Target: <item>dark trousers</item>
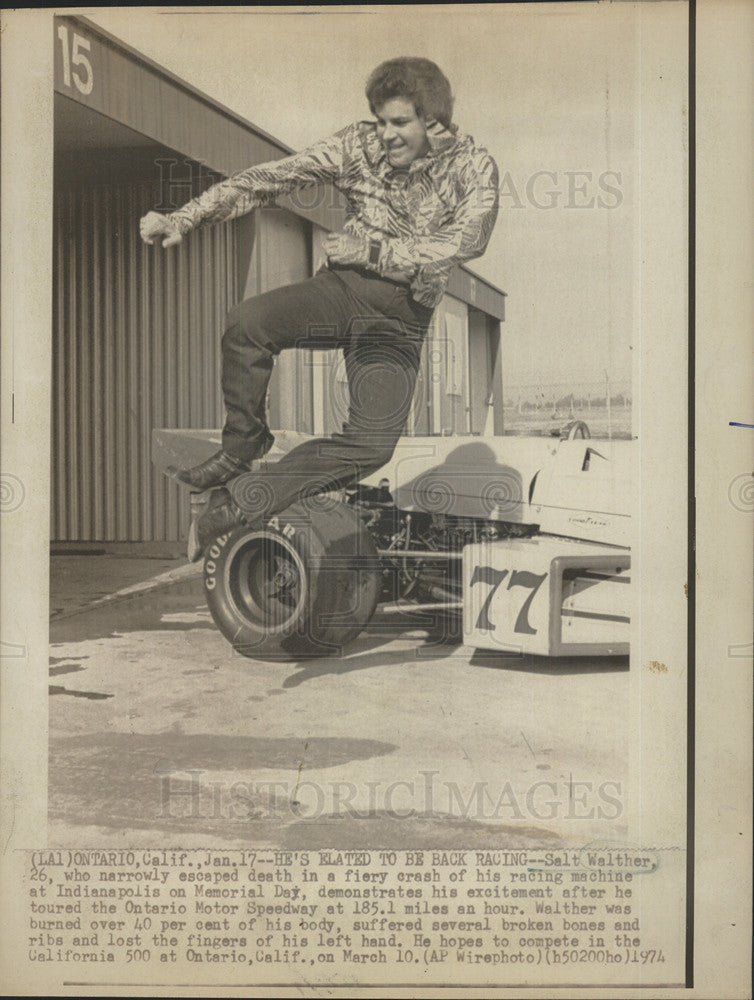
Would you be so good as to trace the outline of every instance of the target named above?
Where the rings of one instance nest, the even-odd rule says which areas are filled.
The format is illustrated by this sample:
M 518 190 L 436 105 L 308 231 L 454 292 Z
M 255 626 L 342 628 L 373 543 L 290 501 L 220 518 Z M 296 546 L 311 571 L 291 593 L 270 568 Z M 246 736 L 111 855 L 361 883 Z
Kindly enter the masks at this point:
M 343 349 L 349 394 L 348 415 L 341 431 L 328 438 L 312 439 L 294 448 L 281 459 L 239 476 L 229 484 L 231 495 L 252 526 L 259 525 L 300 498 L 352 485 L 382 467 L 390 458 L 406 423 L 414 390 L 422 345 L 433 311 L 413 301 L 408 288 L 354 269 L 323 269 L 311 279 L 243 301 L 228 313 L 224 337 L 222 382 L 227 418 L 223 433 L 223 449 L 244 461 L 256 457 L 272 437 L 265 419 L 265 397 L 276 354 L 287 348 Z

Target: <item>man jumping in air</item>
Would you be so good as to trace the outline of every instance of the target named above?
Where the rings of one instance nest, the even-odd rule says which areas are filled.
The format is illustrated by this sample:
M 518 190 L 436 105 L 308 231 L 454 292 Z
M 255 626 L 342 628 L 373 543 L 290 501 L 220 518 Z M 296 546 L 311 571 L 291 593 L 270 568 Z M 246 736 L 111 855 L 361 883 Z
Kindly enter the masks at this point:
M 171 247 L 197 226 L 232 219 L 307 185 L 330 182 L 344 194 L 347 204 L 345 227 L 324 240 L 327 263 L 313 278 L 242 301 L 228 313 L 222 344 L 222 385 L 226 411 L 221 450 L 199 465 L 173 474 L 199 491 L 219 486 L 207 511 L 190 527 L 189 559 L 198 560 L 210 540 L 242 524 L 258 527 L 302 497 L 350 486 L 379 469 L 390 460 L 409 414 L 424 337 L 453 267 L 485 252 L 498 210 L 498 171 L 490 155 L 453 125 L 451 86 L 439 68 L 428 59 L 403 57 L 384 62 L 370 75 L 365 92 L 375 121 L 355 123 L 298 154 L 235 173 L 169 215 L 150 211 L 140 222 L 142 240 Z M 339 434 L 306 441 L 266 468 L 249 471 L 251 462 L 267 453 L 274 440 L 265 420 L 264 403 L 275 356 L 286 347 L 333 348 L 343 349 L 350 396 L 348 418 Z

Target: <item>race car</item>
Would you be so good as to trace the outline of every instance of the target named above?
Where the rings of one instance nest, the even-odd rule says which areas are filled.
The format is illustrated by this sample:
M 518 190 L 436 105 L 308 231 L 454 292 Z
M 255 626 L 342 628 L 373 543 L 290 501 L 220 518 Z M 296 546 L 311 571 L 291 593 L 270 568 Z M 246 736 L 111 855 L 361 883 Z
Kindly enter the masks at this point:
M 389 464 L 351 489 L 308 497 L 270 519 L 261 531 L 242 527 L 213 541 L 204 556 L 203 579 L 208 607 L 220 631 L 240 654 L 266 660 L 338 655 L 367 626 L 381 601 L 400 607 L 462 612 L 462 639 L 466 645 L 507 655 L 525 653 L 549 656 L 627 655 L 630 623 L 631 440 L 592 440 L 585 424 L 578 421 L 566 427 L 560 437 L 402 437 Z M 219 432 L 159 430 L 153 432 L 153 462 L 160 468 L 198 462 L 218 447 Z M 279 430 L 269 463 L 309 435 Z M 192 494 L 192 516 L 198 516 L 208 499 L 206 494 Z

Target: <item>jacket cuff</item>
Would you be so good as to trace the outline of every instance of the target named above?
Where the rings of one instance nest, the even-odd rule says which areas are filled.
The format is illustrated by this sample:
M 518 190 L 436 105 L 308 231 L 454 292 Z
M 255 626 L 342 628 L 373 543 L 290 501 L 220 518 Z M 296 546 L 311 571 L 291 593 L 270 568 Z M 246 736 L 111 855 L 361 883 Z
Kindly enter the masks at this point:
M 186 213 L 179 209 L 175 211 L 167 214 L 167 218 L 175 230 L 182 235 L 186 235 L 195 228 L 192 218 Z

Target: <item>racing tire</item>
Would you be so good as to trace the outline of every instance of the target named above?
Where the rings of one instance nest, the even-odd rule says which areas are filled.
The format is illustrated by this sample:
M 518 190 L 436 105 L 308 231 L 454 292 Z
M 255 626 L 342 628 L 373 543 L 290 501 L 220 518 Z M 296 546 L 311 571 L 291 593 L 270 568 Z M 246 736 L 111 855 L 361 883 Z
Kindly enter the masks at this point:
M 204 589 L 209 609 L 217 627 L 238 653 L 255 659 L 284 660 L 336 655 L 364 629 L 376 609 L 381 589 L 381 565 L 373 540 L 358 514 L 349 506 L 326 495 L 295 503 L 261 529 L 240 528 L 217 538 L 208 548 L 204 562 Z

